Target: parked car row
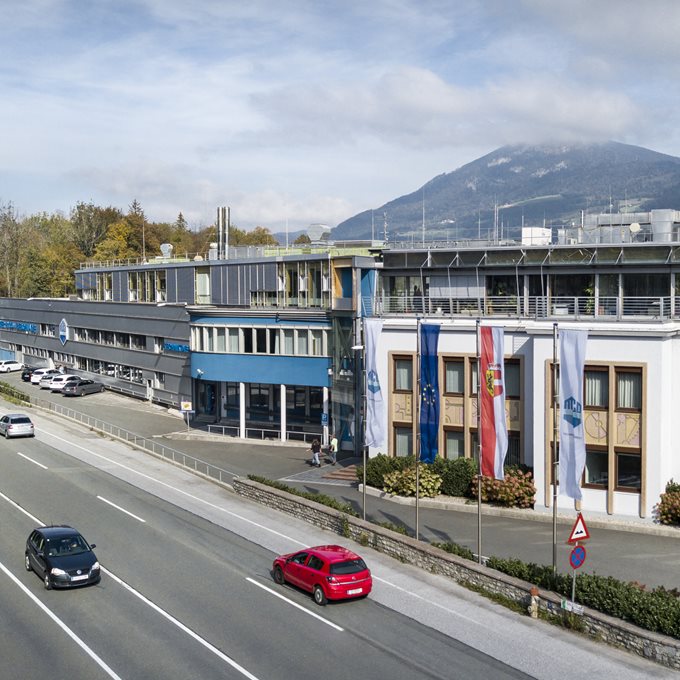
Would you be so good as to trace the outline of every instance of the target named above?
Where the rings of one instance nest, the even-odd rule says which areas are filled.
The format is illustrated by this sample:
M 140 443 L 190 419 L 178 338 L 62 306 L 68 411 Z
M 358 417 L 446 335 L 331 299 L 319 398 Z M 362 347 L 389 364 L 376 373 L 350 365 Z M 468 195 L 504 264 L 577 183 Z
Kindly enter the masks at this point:
M 104 390 L 104 385 L 93 380 L 84 378 L 75 374 L 65 373 L 56 369 L 42 368 L 24 367 L 21 374 L 22 380 L 38 386 L 42 389 L 48 389 L 53 392 L 60 392 L 65 396 L 80 396 L 100 392 Z

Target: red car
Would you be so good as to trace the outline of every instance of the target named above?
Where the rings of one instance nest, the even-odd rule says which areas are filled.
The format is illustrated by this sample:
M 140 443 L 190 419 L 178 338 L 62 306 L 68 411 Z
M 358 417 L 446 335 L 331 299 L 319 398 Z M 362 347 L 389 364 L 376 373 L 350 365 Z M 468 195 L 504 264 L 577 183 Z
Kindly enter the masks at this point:
M 313 594 L 315 602 L 320 605 L 325 605 L 328 600 L 336 600 L 366 597 L 372 589 L 372 579 L 370 571 L 361 557 L 346 548 L 336 545 L 323 545 L 276 557 L 273 564 L 273 578 L 279 585 L 287 582 Z

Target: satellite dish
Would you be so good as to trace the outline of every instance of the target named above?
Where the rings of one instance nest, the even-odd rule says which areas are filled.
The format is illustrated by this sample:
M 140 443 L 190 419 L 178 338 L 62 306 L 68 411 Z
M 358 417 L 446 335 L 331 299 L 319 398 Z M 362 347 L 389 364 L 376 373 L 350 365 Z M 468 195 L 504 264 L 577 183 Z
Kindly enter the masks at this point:
M 168 258 L 170 257 L 173 249 L 173 245 L 169 243 L 164 243 L 160 245 L 160 249 L 163 257 Z
M 634 234 L 638 233 L 641 229 L 640 223 L 634 222 L 630 224 L 629 229 L 632 234 Z

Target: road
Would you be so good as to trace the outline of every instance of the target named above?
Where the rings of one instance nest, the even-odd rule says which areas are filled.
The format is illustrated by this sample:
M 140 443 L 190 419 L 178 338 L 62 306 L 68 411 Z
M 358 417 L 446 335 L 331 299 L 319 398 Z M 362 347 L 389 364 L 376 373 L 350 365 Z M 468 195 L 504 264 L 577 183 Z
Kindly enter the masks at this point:
M 339 538 L 236 497 L 227 490 L 129 448 L 53 418 L 32 413 L 38 428 L 36 439 L 0 441 L 0 505 L 4 528 L 0 534 L 0 677 L 109 678 L 256 678 L 263 680 L 352 677 L 409 679 L 432 678 L 576 678 L 574 662 L 592 678 L 672 677 L 670 672 L 629 655 L 579 638 L 540 622 L 520 617 L 441 578 L 404 566 L 368 549 L 361 549 L 377 579 L 374 593 L 366 600 L 318 608 L 307 594 L 274 585 L 269 572 L 274 554 Z M 45 591 L 39 578 L 23 569 L 23 547 L 29 531 L 39 523 L 69 523 L 80 529 L 95 548 L 104 571 L 101 585 L 70 591 Z
M 337 469 L 327 466 L 312 471 L 304 462 L 308 455 L 304 447 L 244 442 L 237 440 L 212 441 L 198 438 L 188 440 L 167 438 L 173 433 L 180 436 L 187 430 L 182 421 L 159 408 L 109 392 L 80 399 L 71 399 L 22 383 L 18 373 L 2 374 L 2 379 L 31 395 L 53 401 L 148 437 L 156 437 L 165 444 L 227 470 L 229 474 L 243 476 L 253 473 L 280 480 L 296 487 L 333 496 L 352 505 L 361 513 L 363 495 L 351 484 L 334 480 L 327 476 Z M 625 581 L 636 581 L 650 587 L 661 586 L 680 589 L 680 529 L 665 527 L 663 536 L 647 533 L 661 528 L 650 520 L 631 522 L 629 526 L 604 524 L 598 527 L 595 519 L 608 520 L 608 516 L 590 512 L 586 518 L 592 538 L 587 544 L 587 559 L 580 571 L 612 576 Z M 552 526 L 550 514 L 543 513 L 543 521 L 523 520 L 503 515 L 493 516 L 484 507 L 482 553 L 487 556 L 510 557 L 545 565 L 552 564 Z M 477 518 L 476 513 L 420 508 L 419 536 L 428 541 L 454 541 L 477 552 Z M 404 525 L 414 536 L 415 508 L 368 496 L 367 501 L 367 516 L 371 521 Z M 573 511 L 558 524 L 557 563 L 559 571 L 570 573 L 569 558 L 571 547 L 566 543 L 575 515 Z M 566 507 L 567 500 L 562 496 L 560 507 Z

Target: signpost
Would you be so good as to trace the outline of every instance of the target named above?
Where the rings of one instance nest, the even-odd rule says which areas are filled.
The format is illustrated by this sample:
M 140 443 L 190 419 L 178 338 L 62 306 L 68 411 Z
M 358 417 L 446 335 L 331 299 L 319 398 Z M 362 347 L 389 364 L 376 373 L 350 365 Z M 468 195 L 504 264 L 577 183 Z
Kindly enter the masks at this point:
M 189 434 L 190 416 L 194 411 L 192 407 L 192 401 L 180 401 L 180 409 L 181 413 L 186 414 L 187 430 Z
M 580 511 L 573 526 L 567 543 L 574 545 L 569 558 L 570 565 L 572 569 L 572 593 L 570 602 L 564 599 L 561 604 L 563 609 L 579 615 L 583 613 L 583 607 L 579 605 L 575 604 L 575 589 L 576 569 L 580 568 L 584 564 L 586 557 L 586 548 L 578 543 L 590 539 L 590 535 L 587 528 L 585 521 Z

